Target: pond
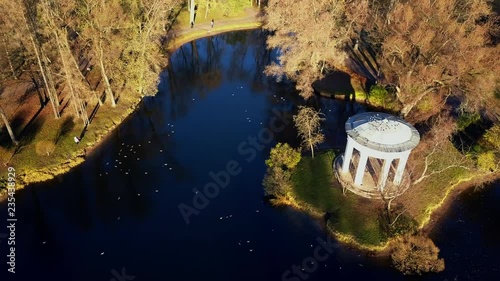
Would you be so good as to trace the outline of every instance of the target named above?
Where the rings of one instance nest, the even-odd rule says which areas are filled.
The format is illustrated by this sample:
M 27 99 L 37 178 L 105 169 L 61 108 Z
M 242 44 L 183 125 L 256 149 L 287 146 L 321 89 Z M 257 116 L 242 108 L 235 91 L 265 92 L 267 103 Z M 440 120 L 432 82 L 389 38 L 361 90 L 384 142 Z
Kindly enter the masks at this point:
M 34 280 L 38 278 L 53 280 L 332 280 L 346 280 L 370 278 L 379 280 L 405 280 L 404 276 L 392 269 L 386 259 L 371 257 L 333 241 L 324 246 L 321 241 L 329 241 L 321 223 L 289 208 L 275 208 L 266 203 L 261 185 L 270 148 L 277 142 L 298 143 L 290 116 L 302 102 L 287 81 L 276 82 L 262 74 L 263 67 L 276 59 L 276 52 L 265 50 L 265 32 L 255 30 L 229 33 L 198 40 L 183 46 L 172 55 L 167 69 L 161 74 L 158 95 L 144 99 L 140 107 L 101 145 L 89 155 L 84 163 L 70 172 L 45 183 L 31 185 L 16 194 L 17 221 L 16 228 L 16 275 L 1 271 L 2 280 Z M 417 280 L 464 280 L 489 279 L 500 276 L 498 269 L 498 233 L 500 190 L 497 182 L 496 188 L 488 187 L 477 193 L 462 196 L 454 203 L 449 214 L 432 234 L 447 261 L 447 269 L 444 273 L 424 275 Z M 333 99 L 317 99 L 329 122 L 325 129 L 328 141 L 322 147 L 342 148 L 345 143 L 344 124 L 348 116 L 365 110 L 361 105 Z M 324 260 L 302 270 L 302 262 L 315 254 L 319 248 Z M 4 240 L 0 243 L 2 270 L 6 263 L 7 244 Z M 3 203 L 0 207 L 3 224 L 7 207 Z

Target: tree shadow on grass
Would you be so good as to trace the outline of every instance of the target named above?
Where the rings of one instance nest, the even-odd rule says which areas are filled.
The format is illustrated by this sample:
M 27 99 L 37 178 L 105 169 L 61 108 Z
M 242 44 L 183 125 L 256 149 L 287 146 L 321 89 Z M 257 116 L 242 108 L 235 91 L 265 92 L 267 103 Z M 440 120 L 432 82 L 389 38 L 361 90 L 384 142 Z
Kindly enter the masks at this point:
M 15 116 L 10 120 L 10 125 L 16 138 L 19 138 L 20 133 L 22 132 L 22 125 L 24 124 L 25 116 L 27 115 L 27 111 L 25 110 L 20 110 L 22 111 L 17 112 Z M 14 145 L 10 137 L 7 132 L 7 130 L 2 122 L 1 130 L 0 139 L 0 147 L 5 147 L 3 148 L 9 149 L 13 147 Z
M 25 102 L 35 93 L 35 89 L 34 86 L 29 86 L 31 87 L 27 88 L 25 92 L 17 98 L 16 102 L 17 104 L 21 104 Z
M 335 225 L 339 223 L 340 221 L 340 213 L 338 208 L 336 209 L 331 211 L 327 211 L 324 215 L 323 218 L 324 222 L 328 224 L 329 222 L 333 225 Z
M 65 103 L 64 102 L 65 99 L 64 98 L 60 101 L 61 105 L 63 106 L 61 108 L 60 106 L 59 115 L 62 115 L 64 111 L 69 105 L 71 101 L 68 99 Z M 65 104 L 63 105 L 62 105 L 63 103 Z
M 66 117 L 61 125 L 57 134 L 57 136 L 54 142 L 56 144 L 70 132 L 72 131 L 75 126 L 75 121 L 74 123 L 73 117 L 69 116 L 67 117 Z
M 26 146 L 32 143 L 36 136 L 41 130 L 46 119 L 42 118 L 38 118 L 28 124 L 23 130 L 23 131 L 19 137 L 19 144 L 14 152 L 13 156 L 14 155 L 18 153 Z
M 100 106 L 100 105 L 101 104 L 97 103 L 92 112 L 90 115 L 89 119 L 89 123 L 92 123 L 93 120 L 96 115 L 98 110 L 99 110 Z

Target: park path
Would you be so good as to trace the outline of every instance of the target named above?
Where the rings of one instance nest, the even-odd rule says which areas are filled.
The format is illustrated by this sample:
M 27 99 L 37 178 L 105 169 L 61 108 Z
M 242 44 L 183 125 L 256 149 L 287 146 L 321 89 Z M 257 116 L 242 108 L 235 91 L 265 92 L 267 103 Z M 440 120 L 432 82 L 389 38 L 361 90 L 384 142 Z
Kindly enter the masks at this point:
M 229 31 L 228 26 L 233 26 L 237 27 L 245 24 L 258 23 L 262 22 L 262 13 L 258 10 L 254 8 L 247 8 L 246 11 L 246 15 L 242 17 L 230 19 L 215 19 L 213 29 L 211 26 L 210 19 L 206 22 L 199 23 L 195 23 L 193 27 L 187 26 L 182 28 L 174 27 L 171 32 L 172 32 L 171 37 L 176 38 L 188 37 L 190 33 L 195 33 L 199 34 L 204 31 L 211 34 L 215 34 Z

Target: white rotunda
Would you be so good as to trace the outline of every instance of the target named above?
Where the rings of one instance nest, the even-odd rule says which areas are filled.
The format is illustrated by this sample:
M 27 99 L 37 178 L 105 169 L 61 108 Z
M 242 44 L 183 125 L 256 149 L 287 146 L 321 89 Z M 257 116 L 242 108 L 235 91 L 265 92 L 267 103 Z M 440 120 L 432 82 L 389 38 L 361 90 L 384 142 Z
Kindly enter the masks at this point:
M 406 164 L 412 149 L 419 143 L 420 137 L 418 131 L 410 124 L 402 119 L 390 114 L 373 112 L 365 112 L 353 116 L 348 119 L 345 125 L 347 136 L 346 152 L 335 160 L 334 167 L 337 177 L 344 187 L 359 195 L 370 198 L 390 198 L 402 194 L 409 186 L 409 177 L 405 171 Z

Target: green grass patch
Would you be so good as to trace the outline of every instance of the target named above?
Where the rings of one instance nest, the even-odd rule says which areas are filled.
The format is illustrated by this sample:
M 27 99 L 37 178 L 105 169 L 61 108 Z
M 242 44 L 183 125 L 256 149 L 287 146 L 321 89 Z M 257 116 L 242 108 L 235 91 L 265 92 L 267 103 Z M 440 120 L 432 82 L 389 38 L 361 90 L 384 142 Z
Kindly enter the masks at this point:
M 417 108 L 420 112 L 425 113 L 432 111 L 434 105 L 432 97 L 429 95 L 425 95 L 416 105 L 416 110 Z
M 397 105 L 396 98 L 394 94 L 387 91 L 387 90 L 384 86 L 380 85 L 372 85 L 368 94 L 368 100 L 371 105 L 388 109 L 395 109 Z
M 84 137 L 78 145 L 74 143 L 73 136 L 80 136 L 84 128 L 83 123 L 80 119 L 74 118 L 70 115 L 71 108 L 69 106 L 64 112 L 62 117 L 56 120 L 51 114 L 51 108 L 46 106 L 27 131 L 20 139 L 20 147 L 12 147 L 5 151 L 6 156 L 10 158 L 9 166 L 15 167 L 16 173 L 22 176 L 17 180 L 26 180 L 28 183 L 46 180 L 55 175 L 65 172 L 71 167 L 81 162 L 78 156 L 85 155 L 85 150 L 95 145 L 113 128 L 132 112 L 134 107 L 141 100 L 133 94 L 128 94 L 123 94 L 115 108 L 113 108 L 107 103 L 99 108 L 96 116 L 88 127 Z M 55 147 L 50 155 L 41 154 L 36 148 L 42 142 L 50 142 L 55 143 Z M 88 115 L 93 110 L 95 105 L 92 102 L 87 109 Z
M 248 1 L 244 0 L 232 0 L 227 3 L 212 3 L 212 8 L 210 8 L 208 13 L 206 17 L 206 5 L 200 4 L 196 12 L 195 25 L 202 24 L 206 24 L 210 23 L 213 18 L 216 26 L 218 21 L 218 20 L 222 20 L 239 18 L 244 17 L 246 13 L 245 9 L 252 7 Z M 176 27 L 182 29 L 186 28 L 190 28 L 190 13 L 188 10 L 187 5 L 181 9 L 181 10 L 175 21 Z
M 340 186 L 334 176 L 333 172 L 332 163 L 335 155 L 333 151 L 327 151 L 317 155 L 314 159 L 307 157 L 303 157 L 292 173 L 293 192 L 298 203 L 314 209 L 316 213 L 331 214 L 326 226 L 331 230 L 342 235 L 352 236 L 359 243 L 369 246 L 379 246 L 387 240 L 387 235 L 381 227 L 379 217 L 380 209 L 383 205 L 381 201 L 367 199 L 348 192 L 344 195 Z

